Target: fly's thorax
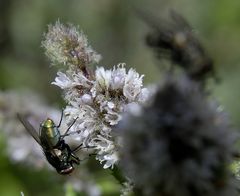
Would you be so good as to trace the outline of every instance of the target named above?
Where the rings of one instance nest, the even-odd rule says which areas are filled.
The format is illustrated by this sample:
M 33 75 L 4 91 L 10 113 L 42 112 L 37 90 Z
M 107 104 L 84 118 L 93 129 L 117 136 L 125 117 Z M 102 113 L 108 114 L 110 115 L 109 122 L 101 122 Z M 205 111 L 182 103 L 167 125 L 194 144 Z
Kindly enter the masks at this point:
M 69 153 L 67 149 L 66 148 L 60 149 L 55 149 L 57 148 L 53 149 L 52 149 L 51 153 L 53 153 L 53 155 L 52 160 L 53 158 L 54 157 L 55 157 L 54 159 L 58 161 L 54 162 L 54 163 L 53 167 L 54 166 L 58 173 L 63 175 L 70 174 L 74 169 L 74 168 L 71 161 L 69 160 L 70 156 L 69 158 Z
M 55 155 L 59 158 L 62 156 L 62 151 L 58 149 L 57 150 L 56 148 L 52 150 Z
M 60 139 L 60 133 L 57 127 L 54 122 L 50 119 L 46 119 L 41 125 L 40 128 L 40 139 L 42 144 L 47 148 L 51 148 L 57 145 Z
M 56 148 L 55 148 L 51 150 L 51 153 L 55 156 L 62 162 L 67 162 L 69 157 L 69 153 L 66 148 L 61 149 L 60 147 L 60 149 Z

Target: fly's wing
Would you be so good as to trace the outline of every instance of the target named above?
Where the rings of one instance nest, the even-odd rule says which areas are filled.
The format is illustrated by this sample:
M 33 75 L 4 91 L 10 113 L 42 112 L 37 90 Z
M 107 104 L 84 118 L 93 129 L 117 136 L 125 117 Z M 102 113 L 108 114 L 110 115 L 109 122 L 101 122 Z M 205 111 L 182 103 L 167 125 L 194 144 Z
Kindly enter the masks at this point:
M 24 126 L 28 132 L 42 148 L 43 153 L 47 159 L 48 163 L 49 162 L 55 169 L 59 163 L 59 161 L 58 156 L 54 150 L 52 145 L 50 143 L 50 149 L 46 150 L 45 148 L 41 143 L 41 141 L 37 132 L 33 126 L 28 122 L 24 116 L 18 113 L 17 112 L 17 116 L 20 121 Z M 49 156 L 49 152 L 50 153 L 54 156 L 53 157 Z
M 186 31 L 192 31 L 192 28 L 186 19 L 175 11 L 174 10 L 170 10 L 170 16 L 172 20 L 173 21 L 175 26 L 179 28 L 178 30 L 183 31 L 183 30 Z
M 28 132 L 36 141 L 41 147 L 41 142 L 38 134 L 34 127 L 28 122 L 24 116 L 18 113 L 17 112 L 17 116 L 20 121 L 24 126 Z

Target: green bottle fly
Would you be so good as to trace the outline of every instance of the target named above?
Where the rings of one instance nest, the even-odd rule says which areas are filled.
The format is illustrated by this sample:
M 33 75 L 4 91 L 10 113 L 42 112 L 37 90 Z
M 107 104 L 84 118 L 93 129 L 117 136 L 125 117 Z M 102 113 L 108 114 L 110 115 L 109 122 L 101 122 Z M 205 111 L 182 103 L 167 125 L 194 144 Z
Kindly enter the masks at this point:
M 67 133 L 75 122 L 75 120 L 73 123 L 66 131 L 64 135 L 60 135 L 59 127 L 61 123 L 61 120 L 58 126 L 57 127 L 53 121 L 54 120 L 49 119 L 49 118 L 43 122 L 40 126 L 39 135 L 33 126 L 29 123 L 23 115 L 19 114 L 17 114 L 17 116 L 28 132 L 37 142 L 42 148 L 46 158 L 51 165 L 56 169 L 59 174 L 67 174 L 71 173 L 74 169 L 74 164 L 78 165 L 80 164 L 80 160 L 79 159 L 74 153 L 81 145 L 76 148 L 72 151 L 71 149 L 67 143 L 66 144 L 64 138 L 68 135 Z

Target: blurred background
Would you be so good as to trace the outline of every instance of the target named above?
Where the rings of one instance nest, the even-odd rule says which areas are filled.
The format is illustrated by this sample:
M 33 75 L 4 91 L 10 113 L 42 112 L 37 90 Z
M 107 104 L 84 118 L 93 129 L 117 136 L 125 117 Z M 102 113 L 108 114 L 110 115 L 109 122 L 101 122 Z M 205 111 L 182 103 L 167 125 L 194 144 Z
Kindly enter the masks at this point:
M 151 50 L 144 45 L 144 36 L 148 31 L 148 27 L 136 15 L 133 8 L 150 11 L 157 16 L 167 13 L 168 8 L 172 8 L 184 16 L 192 26 L 197 36 L 202 42 L 210 56 L 214 59 L 217 74 L 222 81 L 218 84 L 211 84 L 210 88 L 217 100 L 229 114 L 235 127 L 240 128 L 240 105 L 238 101 L 240 97 L 240 54 L 240 0 L 234 0 L 204 0 L 200 1 L 182 0 L 69 0 L 53 0 L 49 1 L 29 0 L 0 0 L 0 88 L 2 93 L 10 90 L 19 92 L 23 89 L 29 89 L 45 99 L 48 105 L 61 109 L 64 105 L 59 88 L 50 84 L 54 79 L 57 71 L 55 67 L 50 67 L 41 45 L 41 41 L 48 24 L 55 23 L 57 19 L 63 22 L 69 22 L 80 27 L 87 36 L 90 44 L 103 58 L 99 65 L 109 68 L 121 62 L 125 62 L 128 68 L 132 67 L 145 76 L 144 80 L 146 85 L 159 81 L 161 74 L 161 69 Z M 20 195 L 21 190 L 26 195 L 77 195 L 71 186 L 62 186 L 63 177 L 47 170 L 35 170 L 28 166 L 12 162 L 6 152 L 6 142 L 9 138 L 4 137 L 1 129 L 0 136 L 0 195 L 9 196 Z M 119 185 L 111 176 L 109 171 L 104 171 L 100 165 L 92 164 L 95 172 L 94 176 L 102 195 L 119 195 Z M 89 195 L 81 193 L 78 195 Z

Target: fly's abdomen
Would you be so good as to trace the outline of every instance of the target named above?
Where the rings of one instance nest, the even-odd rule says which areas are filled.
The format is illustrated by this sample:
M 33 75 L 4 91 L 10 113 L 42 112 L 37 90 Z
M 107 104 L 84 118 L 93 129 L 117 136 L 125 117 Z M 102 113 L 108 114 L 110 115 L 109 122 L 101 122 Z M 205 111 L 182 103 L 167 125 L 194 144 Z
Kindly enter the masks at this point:
M 40 135 L 40 139 L 42 144 L 46 149 L 50 149 L 56 146 L 60 139 L 60 133 L 58 129 L 54 123 L 51 119 L 47 119 L 46 122 L 45 120 L 41 126 Z

